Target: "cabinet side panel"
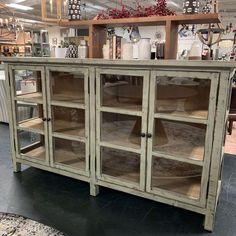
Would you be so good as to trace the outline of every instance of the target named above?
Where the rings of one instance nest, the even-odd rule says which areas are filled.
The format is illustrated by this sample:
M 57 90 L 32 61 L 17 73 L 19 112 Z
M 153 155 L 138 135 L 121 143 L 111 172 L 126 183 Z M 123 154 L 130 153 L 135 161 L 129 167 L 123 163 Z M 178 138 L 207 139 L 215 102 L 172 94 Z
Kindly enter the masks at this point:
M 213 230 L 214 219 L 217 205 L 217 199 L 219 182 L 220 172 L 221 172 L 222 158 L 221 159 L 224 138 L 225 134 L 225 123 L 227 106 L 230 89 L 230 82 L 229 84 L 230 76 L 230 72 L 222 72 L 220 76 L 219 88 L 218 93 L 217 109 L 215 120 L 214 138 L 213 145 L 211 164 L 210 171 L 209 186 L 208 195 L 207 208 L 207 212 L 205 220 L 205 229 L 211 231 Z

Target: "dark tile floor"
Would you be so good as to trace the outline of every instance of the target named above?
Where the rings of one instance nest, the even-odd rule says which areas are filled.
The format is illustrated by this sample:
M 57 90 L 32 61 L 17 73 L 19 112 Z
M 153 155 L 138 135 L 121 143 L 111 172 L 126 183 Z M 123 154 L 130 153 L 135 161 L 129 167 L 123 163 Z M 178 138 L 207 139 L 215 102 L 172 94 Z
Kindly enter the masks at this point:
M 191 236 L 193 235 L 232 236 L 236 235 L 236 157 L 229 155 L 225 157 L 223 186 L 216 218 L 215 231 L 211 234 L 204 232 L 202 225 L 203 220 L 203 216 L 194 213 L 119 192 L 102 188 L 100 195 L 95 198 L 89 196 L 89 188 L 88 184 L 65 177 L 38 170 L 34 168 L 29 168 L 18 174 L 13 174 L 10 159 L 9 135 L 8 126 L 4 125 L 0 125 L 0 212 L 7 212 L 19 214 L 56 228 L 66 233 L 70 236 L 129 236 L 186 235 Z

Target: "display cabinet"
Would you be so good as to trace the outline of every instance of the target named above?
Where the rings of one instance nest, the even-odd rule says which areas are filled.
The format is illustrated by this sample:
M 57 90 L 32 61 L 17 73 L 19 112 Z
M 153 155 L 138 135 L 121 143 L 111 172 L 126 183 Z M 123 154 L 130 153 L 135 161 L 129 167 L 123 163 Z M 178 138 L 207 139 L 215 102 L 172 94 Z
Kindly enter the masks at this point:
M 13 163 L 15 172 L 20 171 L 20 165 L 24 164 L 85 181 L 90 183 L 90 194 L 94 196 L 98 195 L 100 186 L 106 187 L 199 213 L 205 216 L 204 229 L 212 231 L 221 184 L 222 161 L 224 153 L 225 133 L 229 108 L 231 80 L 236 64 L 232 63 L 220 63 L 214 62 L 207 64 L 203 62 L 160 61 L 138 61 L 51 59 L 35 58 L 28 59 L 13 58 L 5 58 L 5 66 L 9 96 L 9 110 Z

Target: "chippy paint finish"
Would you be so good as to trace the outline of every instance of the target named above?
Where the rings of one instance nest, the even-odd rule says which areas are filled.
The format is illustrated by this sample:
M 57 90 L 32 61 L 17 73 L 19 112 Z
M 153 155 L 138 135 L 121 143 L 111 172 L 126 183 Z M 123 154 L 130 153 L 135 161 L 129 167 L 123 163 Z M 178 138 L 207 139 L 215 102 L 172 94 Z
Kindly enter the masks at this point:
M 102 186 L 178 207 L 205 215 L 205 223 L 204 228 L 212 232 L 213 228 L 220 186 L 223 150 L 228 107 L 230 96 L 231 80 L 236 63 L 191 61 L 193 62 L 179 61 L 138 61 L 104 60 L 95 59 L 91 60 L 63 59 L 39 58 L 3 58 L 4 63 L 8 89 L 8 100 L 10 124 L 11 149 L 14 171 L 18 173 L 21 169 L 21 164 L 25 164 L 48 171 L 91 183 L 90 184 L 90 193 L 93 197 L 99 194 L 99 186 Z M 140 179 L 140 185 L 133 184 L 123 181 L 122 183 L 115 178 L 105 176 L 101 177 L 99 152 L 100 138 L 100 115 L 101 111 L 113 111 L 112 108 L 101 108 L 100 103 L 100 73 L 112 73 L 143 76 L 143 105 L 142 112 L 129 111 L 125 112 L 121 109 L 115 109 L 115 111 L 121 114 L 127 114 L 141 116 L 143 120 L 142 125 L 142 131 L 152 133 L 153 131 L 153 122 L 154 118 L 165 118 L 174 121 L 182 121 L 203 124 L 207 125 L 204 159 L 202 162 L 177 158 L 168 155 L 160 156 L 172 160 L 178 160 L 188 162 L 192 164 L 203 166 L 203 173 L 201 185 L 201 196 L 198 202 L 177 194 L 157 189 L 151 190 L 151 168 L 152 150 L 152 139 L 142 140 L 142 147 L 140 151 L 141 158 Z M 85 93 L 87 94 L 85 99 L 86 105 L 85 107 L 87 119 L 86 126 L 88 141 L 86 151 L 86 171 L 77 173 L 67 168 L 59 168 L 59 166 L 53 164 L 52 140 L 51 123 L 45 124 L 45 134 L 48 140 L 46 145 L 48 156 L 45 162 L 34 162 L 29 159 L 21 157 L 17 155 L 17 148 L 18 138 L 16 134 L 17 130 L 15 115 L 15 102 L 13 76 L 13 68 L 25 69 L 40 69 L 44 81 L 45 91 L 43 102 L 46 116 L 51 116 L 50 99 L 51 94 L 49 85 L 50 81 L 49 70 L 54 69 L 61 71 L 79 71 L 84 73 L 86 79 Z M 185 76 L 211 80 L 209 115 L 206 121 L 200 120 L 198 121 L 194 118 L 181 118 L 165 115 L 158 115 L 154 114 L 155 79 L 157 75 L 173 75 L 178 77 Z M 121 149 L 131 151 L 130 147 Z M 119 148 L 115 146 L 109 145 L 113 148 Z M 63 102 L 58 104 L 64 106 Z

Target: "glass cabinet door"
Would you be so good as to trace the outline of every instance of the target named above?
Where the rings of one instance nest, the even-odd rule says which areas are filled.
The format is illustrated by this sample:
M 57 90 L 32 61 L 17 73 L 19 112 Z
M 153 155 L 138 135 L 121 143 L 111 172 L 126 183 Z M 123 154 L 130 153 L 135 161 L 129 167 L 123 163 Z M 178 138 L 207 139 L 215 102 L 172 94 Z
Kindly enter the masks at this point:
M 51 162 L 53 167 L 60 169 L 66 170 L 88 176 L 89 174 L 89 109 L 88 86 L 88 69 L 68 68 L 52 67 L 48 67 L 47 71 L 49 115 L 51 120 L 49 124 L 49 130 L 51 139 L 50 142 L 50 153 L 52 158 Z
M 101 70 L 96 71 L 96 127 L 96 139 L 97 175 L 99 180 L 117 184 L 123 186 L 144 190 L 145 186 L 145 154 L 146 142 L 147 120 L 147 113 L 148 99 L 147 99 L 149 79 L 149 72 L 142 71 L 122 70 L 109 70 L 107 69 Z
M 192 72 L 186 72 L 178 71 L 172 72 L 159 71 L 153 72 L 151 77 L 149 113 L 149 125 L 148 130 L 149 132 L 147 160 L 147 191 L 162 195 L 164 194 L 174 199 L 183 200 L 196 205 L 204 205 L 208 182 L 208 174 L 210 162 L 214 120 L 217 88 L 217 82 L 220 76 L 216 73 Z
M 45 79 L 44 68 L 42 67 L 26 66 L 28 67 L 20 66 L 12 66 L 10 71 L 11 77 L 12 102 L 13 110 L 13 117 L 15 130 L 17 154 L 17 157 L 20 158 L 26 159 L 33 162 L 43 162 L 49 165 L 48 150 L 48 146 L 47 139 L 48 141 L 47 130 L 47 117 L 46 102 Z

